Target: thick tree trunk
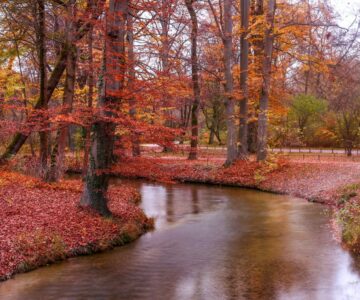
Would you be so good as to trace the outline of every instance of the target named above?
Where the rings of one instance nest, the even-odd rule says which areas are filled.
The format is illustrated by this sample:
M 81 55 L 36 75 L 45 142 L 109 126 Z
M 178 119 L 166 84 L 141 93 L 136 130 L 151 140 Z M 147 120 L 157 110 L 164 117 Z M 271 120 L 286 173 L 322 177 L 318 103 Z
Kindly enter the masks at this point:
M 224 34 L 223 38 L 224 50 L 225 80 L 225 106 L 226 114 L 227 136 L 227 155 L 225 165 L 230 165 L 236 160 L 237 156 L 237 138 L 235 120 L 235 102 L 233 98 L 233 88 L 232 65 L 232 31 L 233 27 L 232 14 L 232 0 L 224 0 Z
M 268 0 L 268 8 L 266 16 L 266 27 L 264 41 L 264 53 L 263 70 L 262 75 L 263 79 L 260 98 L 259 107 L 258 127 L 257 154 L 257 160 L 262 161 L 266 159 L 267 155 L 267 137 L 268 115 L 268 109 L 271 75 L 272 55 L 273 49 L 274 35 L 273 31 L 274 27 L 274 20 L 276 4 L 276 0 Z
M 46 85 L 46 92 L 45 99 L 46 105 L 51 98 L 53 93 L 59 82 L 66 67 L 67 57 L 70 49 L 69 45 L 64 44 L 62 48 L 56 64 Z M 81 40 L 93 26 L 93 24 L 101 14 L 106 0 L 98 0 L 94 5 L 92 0 L 88 0 L 87 9 L 90 16 L 88 22 L 79 21 L 77 25 L 77 31 L 74 37 L 74 42 Z M 7 148 L 0 158 L 0 164 L 6 163 L 11 158 L 16 155 L 26 141 L 34 125 L 29 125 L 30 128 L 27 131 L 27 133 L 17 133 L 14 137 L 12 141 Z M 34 108 L 37 110 L 42 108 L 42 102 L 39 98 Z M 33 116 L 29 115 L 29 122 L 30 124 Z
M 99 119 L 93 126 L 93 134 L 89 166 L 85 182 L 84 191 L 80 203 L 82 206 L 94 209 L 104 216 L 110 216 L 111 214 L 107 205 L 107 193 L 109 182 L 109 173 L 113 159 L 113 150 L 115 131 L 115 124 L 110 120 L 119 109 L 126 71 L 125 66 L 125 41 L 128 1 L 115 0 L 111 0 L 107 17 L 105 44 L 103 56 L 103 73 L 101 77 L 99 86 L 100 92 L 98 102 L 98 107 L 100 111 Z
M 242 31 L 241 35 L 240 48 L 241 53 L 240 62 L 240 86 L 242 94 L 242 98 L 240 102 L 240 116 L 239 139 L 239 145 L 238 154 L 240 159 L 245 159 L 248 154 L 248 93 L 248 78 L 249 56 L 249 43 L 247 39 L 248 30 L 249 24 L 249 0 L 241 0 L 241 25 Z
M 191 56 L 192 76 L 192 80 L 194 99 L 192 104 L 191 117 L 191 146 L 189 156 L 189 160 L 197 160 L 198 150 L 198 116 L 200 101 L 200 93 L 199 74 L 198 59 L 197 48 L 198 26 L 198 22 L 196 13 L 193 6 L 193 0 L 185 0 L 185 3 L 191 18 L 192 25 L 191 36 Z

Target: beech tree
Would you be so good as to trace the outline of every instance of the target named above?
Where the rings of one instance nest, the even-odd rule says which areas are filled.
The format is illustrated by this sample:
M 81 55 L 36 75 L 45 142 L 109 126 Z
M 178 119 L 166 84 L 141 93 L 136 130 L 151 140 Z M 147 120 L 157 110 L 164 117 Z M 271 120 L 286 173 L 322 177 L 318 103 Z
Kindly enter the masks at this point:
M 235 118 L 235 100 L 233 96 L 233 91 L 234 87 L 233 83 L 232 62 L 233 34 L 233 21 L 232 19 L 233 15 L 232 10 L 233 0 L 228 0 L 220 1 L 220 10 L 223 11 L 223 17 L 221 13 L 219 18 L 215 9 L 215 8 L 210 0 L 208 0 L 218 31 L 223 43 L 223 58 L 224 66 L 225 88 L 225 104 L 226 114 L 227 136 L 227 156 L 225 165 L 230 165 L 237 159 L 237 140 Z
M 264 41 L 264 57 L 262 75 L 262 84 L 259 105 L 258 127 L 257 148 L 257 159 L 260 161 L 265 160 L 267 156 L 267 142 L 268 112 L 269 100 L 270 86 L 271 76 L 272 58 L 274 38 L 274 21 L 276 4 L 276 0 L 269 0 L 266 15 L 266 27 Z
M 248 35 L 249 26 L 250 0 L 240 0 L 241 24 L 241 29 L 240 52 L 240 87 L 242 95 L 242 98 L 240 102 L 240 116 L 239 139 L 239 146 L 238 153 L 240 158 L 245 158 L 248 154 L 248 97 L 248 93 L 249 55 L 249 44 L 247 35 Z
M 192 77 L 192 82 L 193 88 L 194 100 L 192 104 L 191 117 L 191 147 L 189 157 L 190 160 L 197 159 L 198 135 L 198 116 L 200 101 L 200 92 L 199 73 L 198 60 L 197 47 L 198 27 L 198 23 L 196 14 L 195 10 L 193 6 L 194 0 L 185 0 L 185 2 L 191 18 L 191 55 Z
M 112 119 L 116 117 L 120 107 L 126 73 L 125 54 L 125 50 L 126 23 L 128 11 L 128 1 L 111 0 L 106 15 L 105 39 L 103 53 L 102 72 L 99 84 L 99 88 L 98 107 L 99 111 L 98 120 L 93 124 L 92 133 L 93 134 L 88 171 L 86 177 L 84 191 L 80 202 L 82 206 L 93 208 L 105 216 L 111 215 L 107 205 L 107 200 L 106 195 L 109 183 L 109 171 L 112 165 L 113 159 L 113 151 L 116 125 Z

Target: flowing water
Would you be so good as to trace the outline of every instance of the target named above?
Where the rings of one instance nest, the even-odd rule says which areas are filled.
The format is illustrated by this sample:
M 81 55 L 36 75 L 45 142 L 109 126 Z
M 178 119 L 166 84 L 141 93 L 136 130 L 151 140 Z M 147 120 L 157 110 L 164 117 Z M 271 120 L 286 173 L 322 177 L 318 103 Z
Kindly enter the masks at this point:
M 360 269 L 355 259 L 333 240 L 329 225 L 329 217 L 324 212 L 324 207 L 294 198 L 248 190 L 197 185 L 162 185 L 137 182 L 142 195 L 142 206 L 147 214 L 156 218 L 156 230 L 143 236 L 136 242 L 106 253 L 85 257 L 75 258 L 25 274 L 18 275 L 13 279 L 0 284 L 0 299 L 187 299 L 306 299 L 317 300 L 360 299 Z

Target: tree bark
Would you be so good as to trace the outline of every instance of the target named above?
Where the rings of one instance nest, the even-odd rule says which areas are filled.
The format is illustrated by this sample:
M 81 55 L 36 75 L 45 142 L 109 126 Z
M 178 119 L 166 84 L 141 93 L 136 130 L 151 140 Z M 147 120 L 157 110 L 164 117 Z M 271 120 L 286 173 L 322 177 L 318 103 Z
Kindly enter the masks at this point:
M 188 160 L 196 160 L 198 153 L 198 116 L 200 101 L 200 90 L 199 75 L 198 56 L 197 52 L 198 24 L 197 16 L 193 6 L 194 0 L 184 0 L 188 11 L 191 18 L 191 55 L 192 77 L 193 93 L 194 99 L 192 104 L 191 117 L 191 145 Z
M 47 104 L 46 98 L 47 88 L 46 89 L 47 80 L 46 63 L 47 65 L 46 52 L 46 41 L 45 32 L 46 28 L 45 19 L 45 4 L 44 0 L 37 0 L 37 4 L 36 15 L 37 19 L 36 30 L 37 42 L 38 50 L 39 72 L 39 103 L 40 109 L 42 109 L 44 114 L 43 119 L 45 120 L 46 116 Z M 44 127 L 39 133 L 40 137 L 40 160 L 41 170 L 45 175 L 47 171 L 48 151 L 48 133 Z
M 240 44 L 241 51 L 240 56 L 240 86 L 242 94 L 242 98 L 240 102 L 240 116 L 239 139 L 239 145 L 238 154 L 240 159 L 246 159 L 248 152 L 248 94 L 249 96 L 248 87 L 248 79 L 249 57 L 249 43 L 247 39 L 249 23 L 249 0 L 241 0 L 241 28 L 242 28 Z
M 128 1 L 115 0 L 111 0 L 109 4 L 109 10 L 106 19 L 106 31 L 102 72 L 99 84 L 99 89 L 98 108 L 100 112 L 99 118 L 93 126 L 93 133 L 90 160 L 83 193 L 80 203 L 82 207 L 89 207 L 95 210 L 105 217 L 111 215 L 107 205 L 107 193 L 109 182 L 109 173 L 113 159 L 113 149 L 115 133 L 115 125 L 111 118 L 115 117 L 120 105 L 121 97 L 124 86 L 124 78 L 126 73 L 125 64 L 125 45 L 126 23 L 128 8 Z
M 127 16 L 127 28 L 128 50 L 128 87 L 129 91 L 134 92 L 135 70 L 135 56 L 134 49 L 133 18 L 132 14 L 134 13 L 133 9 Z M 132 153 L 133 157 L 138 157 L 141 155 L 140 144 L 139 134 L 134 130 L 131 134 L 132 149 Z M 135 97 L 131 97 L 129 101 L 130 108 L 129 113 L 132 120 L 136 121 L 137 110 L 136 109 L 136 102 L 134 98 Z
M 74 24 L 71 20 L 75 17 L 76 13 L 75 6 L 75 0 L 70 0 L 67 7 L 68 11 L 69 20 L 66 25 L 67 44 L 72 45 L 67 58 L 65 83 L 64 87 L 63 102 L 62 115 L 68 115 L 72 111 L 75 88 L 76 72 L 77 49 L 73 43 L 74 29 Z M 50 169 L 47 176 L 47 180 L 51 182 L 58 181 L 62 176 L 64 172 L 65 149 L 68 141 L 69 126 L 65 121 L 58 130 L 55 145 L 51 155 L 51 162 Z
M 93 105 L 94 85 L 94 77 L 93 54 L 93 30 L 91 29 L 88 34 L 88 44 L 89 66 L 89 73 L 87 79 L 88 88 L 87 103 L 89 109 L 91 109 Z M 87 127 L 85 130 L 85 139 L 84 152 L 83 169 L 82 173 L 84 179 L 85 178 L 88 165 L 89 161 L 90 150 L 91 144 L 91 127 Z
M 267 140 L 268 112 L 269 98 L 271 75 L 272 57 L 274 37 L 274 21 L 276 4 L 276 0 L 268 0 L 268 7 L 266 17 L 266 25 L 264 41 L 264 56 L 262 76 L 263 78 L 260 98 L 259 107 L 258 128 L 257 161 L 264 161 L 267 157 Z
M 254 99 L 255 101 L 254 107 L 250 111 L 248 121 L 248 149 L 249 153 L 256 154 L 257 152 L 257 140 L 258 124 L 257 120 L 258 116 L 257 109 L 258 111 L 258 99 Z M 257 33 L 253 33 L 252 38 L 253 42 L 251 46 L 253 53 L 253 58 L 252 63 L 254 66 L 256 76 L 261 77 L 262 71 L 264 47 L 264 40 L 261 34 Z M 264 14 L 264 0 L 251 0 L 250 12 L 252 16 L 252 22 L 251 26 L 255 26 L 255 31 L 259 31 L 256 27 L 256 23 L 260 24 Z
M 227 136 L 227 156 L 226 160 L 225 165 L 230 165 L 236 160 L 237 156 L 237 140 L 235 120 L 235 102 L 233 98 L 233 89 L 232 66 L 232 31 L 233 27 L 232 14 L 232 0 L 224 0 L 224 33 L 223 37 L 224 51 L 225 79 L 225 106 L 226 114 Z

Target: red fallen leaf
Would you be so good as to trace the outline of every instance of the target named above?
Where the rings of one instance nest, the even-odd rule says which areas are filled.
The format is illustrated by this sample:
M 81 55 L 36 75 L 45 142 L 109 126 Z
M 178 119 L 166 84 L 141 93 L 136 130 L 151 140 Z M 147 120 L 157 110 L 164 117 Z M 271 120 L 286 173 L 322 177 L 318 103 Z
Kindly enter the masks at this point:
M 0 280 L 5 278 L 12 274 L 25 262 L 36 265 L 41 265 L 59 257 L 70 256 L 79 245 L 84 247 L 90 244 L 101 245 L 106 245 L 109 241 L 114 240 L 121 234 L 124 223 L 135 221 L 142 226 L 147 224 L 148 220 L 140 208 L 133 204 L 133 199 L 139 197 L 137 193 L 133 188 L 126 186 L 109 190 L 109 206 L 115 217 L 113 220 L 107 220 L 96 214 L 78 207 L 78 203 L 82 186 L 81 181 L 64 181 L 53 185 L 45 184 L 36 179 L 8 171 L 0 171 L 0 218 L 3 224 L 0 228 Z

